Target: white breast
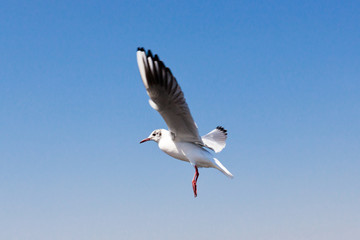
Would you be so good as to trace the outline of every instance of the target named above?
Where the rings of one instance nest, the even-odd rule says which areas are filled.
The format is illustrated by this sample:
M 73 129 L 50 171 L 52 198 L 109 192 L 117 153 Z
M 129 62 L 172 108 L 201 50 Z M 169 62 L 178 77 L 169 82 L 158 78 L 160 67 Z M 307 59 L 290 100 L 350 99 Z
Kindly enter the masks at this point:
M 176 143 L 172 140 L 170 133 L 171 132 L 166 131 L 162 131 L 162 136 L 159 142 L 158 143 L 159 148 L 164 152 L 169 155 L 175 158 L 180 160 L 189 162 L 189 160 L 187 158 Z
M 166 141 L 166 140 L 162 138 L 159 142 L 159 147 L 162 151 L 171 156 L 174 158 L 184 161 L 188 162 L 189 161 L 180 148 L 175 145 L 177 144 L 170 139 L 170 141 Z

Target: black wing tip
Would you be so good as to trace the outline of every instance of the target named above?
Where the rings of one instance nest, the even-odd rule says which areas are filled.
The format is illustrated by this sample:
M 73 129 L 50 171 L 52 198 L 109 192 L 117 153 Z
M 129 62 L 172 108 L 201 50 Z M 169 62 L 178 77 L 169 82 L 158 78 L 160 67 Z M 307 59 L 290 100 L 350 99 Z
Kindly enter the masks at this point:
M 156 61 L 160 61 L 160 59 L 158 55 L 156 53 L 153 57 L 152 51 L 151 53 L 151 50 L 146 51 L 143 47 L 138 47 L 137 50 L 138 51 L 144 52 L 146 55 L 146 57 L 150 57 L 154 60 Z
M 225 129 L 221 126 L 218 126 L 215 128 L 222 132 L 226 135 L 227 135 L 227 130 Z
M 170 69 L 171 68 L 166 67 L 166 71 L 171 75 L 172 75 L 172 73 Z

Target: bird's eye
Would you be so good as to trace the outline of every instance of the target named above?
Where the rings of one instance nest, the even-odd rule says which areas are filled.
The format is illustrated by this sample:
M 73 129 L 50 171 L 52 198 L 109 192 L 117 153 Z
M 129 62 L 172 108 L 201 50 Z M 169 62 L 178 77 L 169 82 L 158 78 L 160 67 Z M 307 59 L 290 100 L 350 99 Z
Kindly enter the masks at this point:
M 153 133 L 152 136 L 155 136 L 157 134 Z

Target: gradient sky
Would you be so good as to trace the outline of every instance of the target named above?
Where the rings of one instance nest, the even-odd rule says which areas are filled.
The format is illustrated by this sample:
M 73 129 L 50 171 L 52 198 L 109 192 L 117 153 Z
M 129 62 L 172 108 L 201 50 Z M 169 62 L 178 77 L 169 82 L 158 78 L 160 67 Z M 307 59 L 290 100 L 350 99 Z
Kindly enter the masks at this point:
M 360 1 L 111 1 L 91 1 L 1 1 L 0 6 L 0 239 L 38 240 L 153 239 L 274 239 L 329 240 L 360 238 Z M 173 159 L 160 151 L 155 143 L 139 144 L 154 129 L 167 127 L 161 116 L 148 105 L 148 97 L 141 81 L 136 62 L 136 50 L 140 45 L 157 53 L 178 79 L 202 136 L 220 124 L 230 131 L 227 146 L 217 157 L 235 176 L 232 181 L 214 169 L 201 169 L 198 184 L 198 198 L 194 199 L 191 184 L 194 171 L 190 164 Z

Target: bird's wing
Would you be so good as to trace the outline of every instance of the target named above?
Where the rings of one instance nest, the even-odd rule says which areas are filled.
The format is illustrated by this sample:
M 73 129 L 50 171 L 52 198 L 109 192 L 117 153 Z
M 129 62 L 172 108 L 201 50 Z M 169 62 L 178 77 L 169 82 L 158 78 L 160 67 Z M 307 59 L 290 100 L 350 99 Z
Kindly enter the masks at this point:
M 168 69 L 156 54 L 153 58 L 150 50 L 146 53 L 143 48 L 139 48 L 137 52 L 137 61 L 141 77 L 147 92 L 150 98 L 149 102 L 151 106 L 161 114 L 173 136 L 173 141 L 180 141 L 191 142 L 203 145 L 201 138 L 198 133 L 198 129 L 192 117 L 182 91 L 174 76 L 172 74 L 169 68 Z

